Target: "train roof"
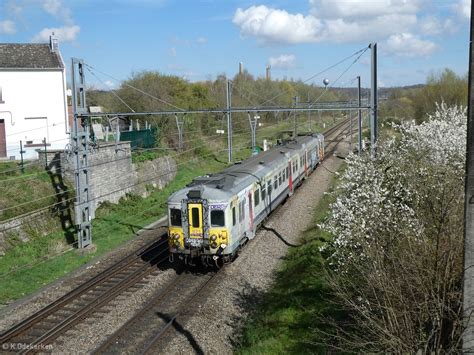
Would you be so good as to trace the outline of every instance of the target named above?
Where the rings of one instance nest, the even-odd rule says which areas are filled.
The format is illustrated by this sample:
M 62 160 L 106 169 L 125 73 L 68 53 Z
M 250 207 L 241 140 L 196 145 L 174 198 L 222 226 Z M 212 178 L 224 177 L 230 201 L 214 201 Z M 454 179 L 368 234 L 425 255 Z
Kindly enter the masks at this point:
M 321 134 L 314 134 L 306 136 L 298 136 L 296 139 L 284 142 L 283 144 L 277 145 L 266 151 L 262 152 L 243 161 L 235 164 L 217 173 L 201 176 L 196 178 L 184 188 L 176 192 L 169 197 L 168 202 L 179 202 L 187 197 L 188 192 L 194 190 L 201 190 L 201 198 L 219 201 L 228 199 L 239 192 L 247 186 L 259 180 L 264 177 L 278 165 L 287 160 L 293 155 L 292 152 L 302 149 L 305 145 L 318 138 L 322 138 Z

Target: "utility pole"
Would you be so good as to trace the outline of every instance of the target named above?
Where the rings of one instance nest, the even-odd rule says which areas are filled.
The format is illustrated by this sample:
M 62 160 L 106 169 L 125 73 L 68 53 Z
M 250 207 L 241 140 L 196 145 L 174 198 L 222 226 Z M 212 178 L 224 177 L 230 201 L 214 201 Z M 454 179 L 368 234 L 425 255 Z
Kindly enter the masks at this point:
M 74 116 L 73 129 L 71 133 L 71 149 L 74 156 L 76 196 L 75 205 L 75 221 L 77 230 L 78 248 L 84 248 L 92 243 L 92 226 L 91 221 L 93 217 L 93 212 L 90 201 L 89 174 L 88 159 L 90 130 L 89 117 L 81 115 L 87 114 L 85 88 L 84 65 L 83 61 L 72 57 L 72 105 Z
M 371 50 L 371 89 L 370 112 L 371 150 L 371 157 L 374 159 L 376 156 L 377 134 L 377 107 L 378 103 L 377 92 L 377 43 L 371 43 L 369 46 Z
M 233 159 L 232 156 L 232 115 L 231 111 L 232 103 L 232 82 L 231 80 L 227 80 L 227 112 L 227 120 L 228 142 L 228 162 L 231 163 Z
M 463 333 L 463 353 L 471 353 L 474 348 L 474 321 L 473 317 L 474 303 L 474 209 L 474 110 L 474 49 L 472 43 L 474 36 L 474 23 L 473 19 L 474 11 L 474 1 L 471 4 L 471 13 L 469 53 L 468 113 L 467 124 L 467 140 L 465 184 L 465 217 L 464 240 L 463 280 L 463 315 L 465 330 Z
M 361 106 L 361 80 L 360 76 L 357 76 L 358 90 L 357 89 L 358 103 L 359 108 L 358 113 L 358 154 L 361 155 L 362 149 L 362 113 L 360 108 Z

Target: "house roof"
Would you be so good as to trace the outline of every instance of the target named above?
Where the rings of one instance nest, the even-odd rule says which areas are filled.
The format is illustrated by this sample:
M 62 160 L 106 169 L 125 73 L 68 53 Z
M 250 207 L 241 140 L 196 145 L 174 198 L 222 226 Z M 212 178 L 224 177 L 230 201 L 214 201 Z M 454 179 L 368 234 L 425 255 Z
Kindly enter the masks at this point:
M 62 69 L 64 66 L 61 58 L 58 52 L 51 52 L 49 44 L 28 44 L 6 43 L 0 43 L 0 69 Z

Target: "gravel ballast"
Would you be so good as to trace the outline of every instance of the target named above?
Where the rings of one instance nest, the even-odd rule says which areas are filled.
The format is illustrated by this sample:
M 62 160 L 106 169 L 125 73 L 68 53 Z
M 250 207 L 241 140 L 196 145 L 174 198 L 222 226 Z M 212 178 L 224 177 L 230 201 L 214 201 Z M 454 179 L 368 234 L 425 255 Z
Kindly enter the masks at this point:
M 259 298 L 272 284 L 275 272 L 289 248 L 271 232 L 260 229 L 255 238 L 242 252 L 236 260 L 223 270 L 211 292 L 207 293 L 207 299 L 204 303 L 196 307 L 192 315 L 185 324 L 180 324 L 193 338 L 203 352 L 207 354 L 231 354 L 235 343 L 238 339 L 239 331 L 249 311 L 255 304 Z M 343 161 L 333 155 L 322 163 L 323 167 L 318 167 L 289 200 L 272 215 L 265 225 L 278 231 L 289 243 L 298 244 L 300 236 L 309 226 L 318 203 L 331 184 L 332 172 L 338 170 Z M 172 339 L 163 352 L 168 354 L 191 354 L 196 352 L 196 346 L 192 347 L 189 340 L 181 334 Z
M 274 273 L 289 248 L 272 233 L 260 229 L 255 237 L 232 264 L 223 269 L 199 303 L 194 305 L 180 325 L 193 339 L 194 349 L 187 337 L 179 334 L 173 337 L 162 352 L 188 354 L 196 352 L 196 344 L 204 353 L 219 354 L 230 354 L 237 339 L 239 330 L 250 308 L 254 306 L 257 300 L 271 285 L 274 279 Z M 148 277 L 144 286 L 119 297 L 104 309 L 109 312 L 99 313 L 72 329 L 53 344 L 53 353 L 90 352 L 117 330 L 141 308 L 145 305 L 155 292 L 162 288 L 176 276 L 176 270 L 170 268 L 158 272 Z M 265 224 L 279 232 L 289 243 L 298 244 L 299 237 L 311 223 L 315 208 L 332 181 L 332 171 L 336 171 L 342 163 L 341 159 L 331 155 L 318 167 L 287 202 L 274 212 Z M 5 330 L 71 290 L 84 280 L 95 275 L 146 242 L 158 236 L 156 231 L 146 231 L 138 237 L 124 246 L 51 286 L 44 289 L 28 299 L 15 304 L 3 310 L 0 316 L 0 330 Z

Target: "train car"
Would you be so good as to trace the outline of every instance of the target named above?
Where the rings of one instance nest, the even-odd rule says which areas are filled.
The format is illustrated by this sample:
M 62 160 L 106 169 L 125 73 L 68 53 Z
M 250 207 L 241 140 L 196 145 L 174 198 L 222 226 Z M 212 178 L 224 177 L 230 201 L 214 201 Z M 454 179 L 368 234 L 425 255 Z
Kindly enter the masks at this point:
M 225 169 L 221 172 L 198 177 L 185 187 L 171 195 L 168 200 L 168 238 L 170 250 L 170 259 L 174 260 L 176 256 L 186 263 L 193 264 L 196 259 L 201 259 L 204 265 L 215 264 L 219 266 L 232 260 L 244 244 L 255 236 L 257 228 L 272 211 L 288 197 L 292 195 L 294 190 L 315 168 L 324 156 L 324 137 L 320 133 L 303 136 L 299 136 Z

